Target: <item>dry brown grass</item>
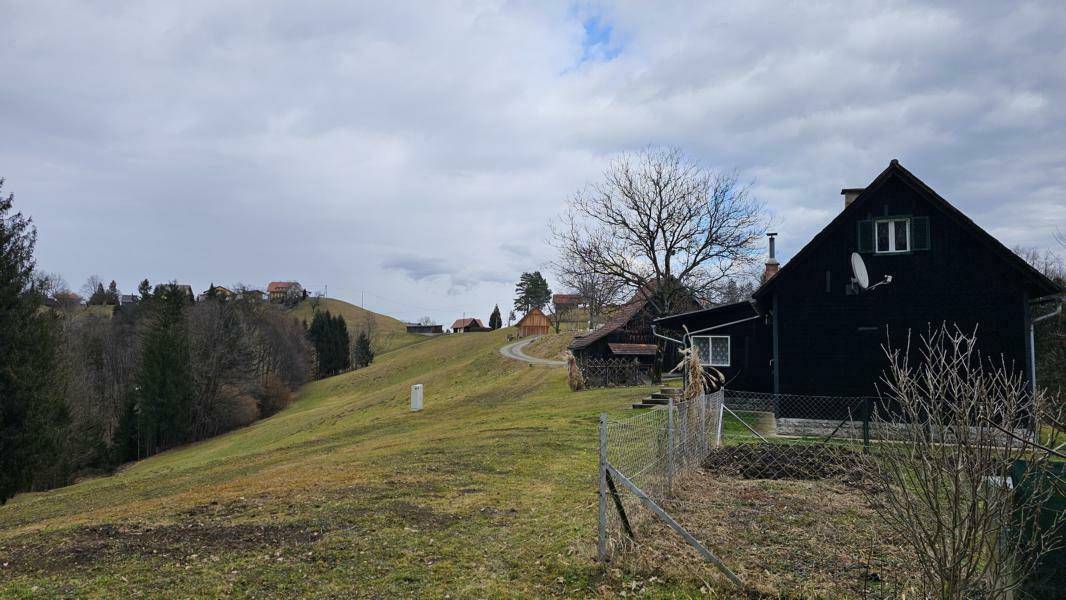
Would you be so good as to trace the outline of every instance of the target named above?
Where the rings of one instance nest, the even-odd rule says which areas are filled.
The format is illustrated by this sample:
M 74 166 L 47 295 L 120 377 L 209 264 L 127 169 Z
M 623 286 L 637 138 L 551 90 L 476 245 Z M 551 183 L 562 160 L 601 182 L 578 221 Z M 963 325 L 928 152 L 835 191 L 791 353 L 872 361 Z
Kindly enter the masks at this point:
M 760 596 L 775 598 L 807 598 L 894 597 L 912 570 L 906 553 L 858 490 L 836 481 L 752 480 L 715 476 L 699 471 L 686 476 L 675 487 L 675 499 L 664 501 L 663 507 L 686 529 L 711 549 Z M 614 576 L 624 578 L 626 573 L 653 572 L 665 580 L 703 579 L 710 596 L 729 597 L 728 581 L 673 532 L 659 522 L 633 498 L 626 498 L 627 511 L 637 531 L 638 545 L 624 551 L 619 528 L 613 527 L 616 550 Z
M 558 334 L 554 333 L 550 333 L 539 337 L 526 346 L 523 351 L 528 355 L 540 358 L 555 360 L 565 360 L 566 348 L 574 336 L 573 332 L 564 332 Z

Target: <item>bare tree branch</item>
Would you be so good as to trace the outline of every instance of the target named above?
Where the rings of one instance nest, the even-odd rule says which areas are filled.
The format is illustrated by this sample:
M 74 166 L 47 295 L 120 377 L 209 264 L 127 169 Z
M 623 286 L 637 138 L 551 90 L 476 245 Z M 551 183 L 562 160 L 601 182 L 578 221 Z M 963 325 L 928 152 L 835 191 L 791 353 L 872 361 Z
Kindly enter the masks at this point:
M 565 274 L 611 281 L 624 291 L 652 290 L 650 301 L 659 312 L 668 313 L 681 302 L 680 292 L 707 296 L 714 285 L 755 262 L 767 221 L 762 205 L 751 197 L 750 186 L 741 183 L 738 172 L 715 173 L 686 158 L 678 149 L 665 148 L 622 155 L 608 166 L 601 181 L 583 188 L 570 200 L 568 210 L 552 227 L 553 242 L 560 254 L 555 269 L 562 279 Z

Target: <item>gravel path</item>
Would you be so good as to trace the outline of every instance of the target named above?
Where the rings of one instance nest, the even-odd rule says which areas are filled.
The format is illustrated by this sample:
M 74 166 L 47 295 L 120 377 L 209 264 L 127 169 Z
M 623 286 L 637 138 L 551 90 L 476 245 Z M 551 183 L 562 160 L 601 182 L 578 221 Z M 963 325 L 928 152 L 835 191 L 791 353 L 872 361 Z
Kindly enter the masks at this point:
M 528 363 L 532 366 L 547 366 L 552 367 L 561 366 L 565 366 L 566 362 L 562 361 L 546 359 L 527 355 L 523 351 L 524 347 L 540 336 L 533 336 L 510 343 L 500 348 L 500 352 L 504 357 L 519 361 Z

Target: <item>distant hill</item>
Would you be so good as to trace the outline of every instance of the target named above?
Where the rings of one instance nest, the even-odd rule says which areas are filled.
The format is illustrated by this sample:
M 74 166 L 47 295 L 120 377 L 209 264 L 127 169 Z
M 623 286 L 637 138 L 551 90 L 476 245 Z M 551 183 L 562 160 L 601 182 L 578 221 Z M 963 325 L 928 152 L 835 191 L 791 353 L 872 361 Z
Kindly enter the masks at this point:
M 376 353 L 383 353 L 426 340 L 425 336 L 407 333 L 405 324 L 395 318 L 370 311 L 341 300 L 329 298 L 324 298 L 318 301 L 317 310 L 321 312 L 329 311 L 333 315 L 341 315 L 345 320 L 348 328 L 352 333 L 364 330 L 369 322 L 373 333 L 372 339 Z M 289 312 L 297 318 L 311 322 L 316 309 L 312 307 L 312 299 L 303 301 Z

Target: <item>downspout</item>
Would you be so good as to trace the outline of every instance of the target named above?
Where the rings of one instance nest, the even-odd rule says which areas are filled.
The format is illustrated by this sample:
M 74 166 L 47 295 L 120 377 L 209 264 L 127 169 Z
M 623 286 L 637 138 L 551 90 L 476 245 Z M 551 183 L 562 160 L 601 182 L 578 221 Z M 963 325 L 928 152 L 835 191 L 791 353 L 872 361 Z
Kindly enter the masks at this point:
M 1030 372 L 1033 396 L 1035 397 L 1037 389 L 1036 370 L 1035 333 L 1036 323 L 1058 316 L 1062 314 L 1062 304 L 1061 301 L 1053 312 L 1034 318 L 1030 317 L 1029 328 L 1029 343 L 1030 365 Z M 1031 315 L 1031 308 L 1029 308 L 1030 313 Z

